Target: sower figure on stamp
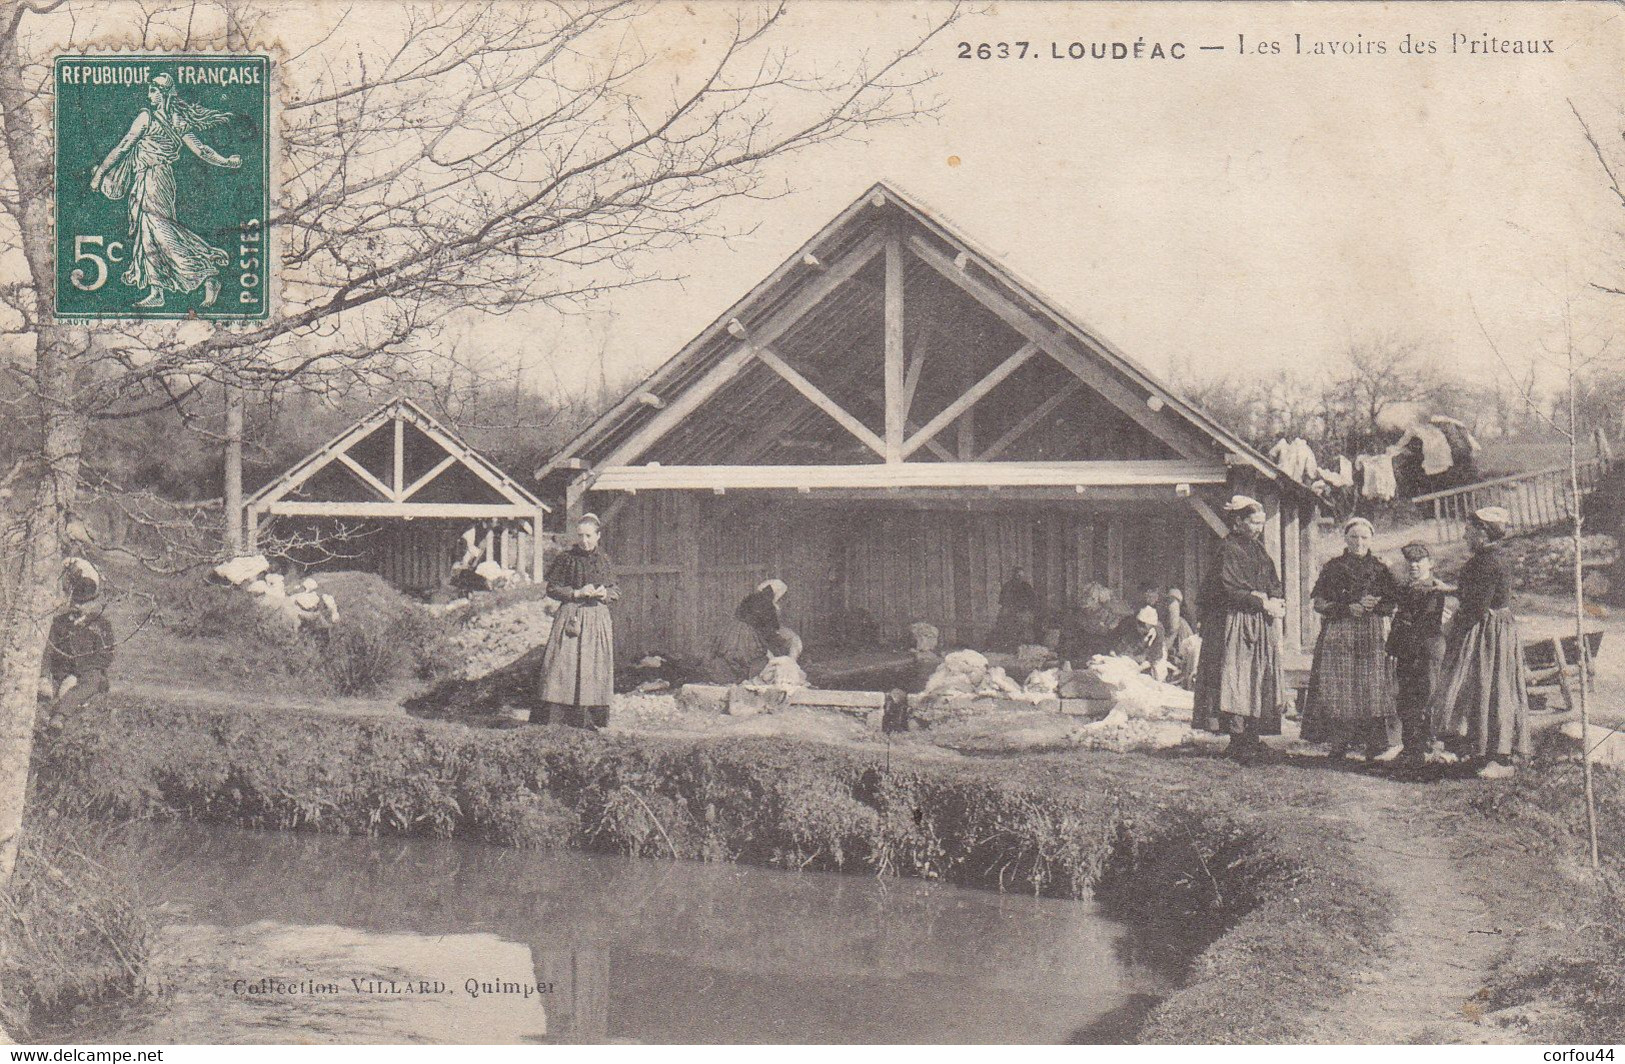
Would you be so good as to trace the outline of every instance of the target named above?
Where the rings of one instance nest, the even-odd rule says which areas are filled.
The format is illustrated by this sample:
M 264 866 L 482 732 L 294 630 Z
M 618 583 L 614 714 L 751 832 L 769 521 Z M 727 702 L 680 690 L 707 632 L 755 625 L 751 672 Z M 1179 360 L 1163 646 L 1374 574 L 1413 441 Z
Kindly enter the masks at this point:
M 532 711 L 532 723 L 561 723 L 595 730 L 606 726 L 613 693 L 613 634 L 609 605 L 620 597 L 609 559 L 599 547 L 602 524 L 595 514 L 586 514 L 577 524 L 579 543 L 555 558 L 546 571 L 547 594 L 561 603 L 551 630 L 540 677 L 538 706 Z
M 1280 724 L 1286 689 L 1280 647 L 1279 619 L 1285 615 L 1284 588 L 1278 572 L 1261 541 L 1266 519 L 1263 505 L 1251 497 L 1236 495 L 1224 506 L 1232 529 L 1222 542 L 1213 575 L 1207 581 L 1202 598 L 1202 649 L 1195 687 L 1195 719 L 1210 730 L 1231 736 L 1226 753 L 1241 760 L 1250 759 L 1262 750 L 1261 736 L 1280 734 Z
M 1413 542 L 1401 549 L 1406 565 L 1406 581 L 1400 585 L 1386 648 L 1396 664 L 1397 708 L 1403 735 L 1403 760 L 1415 764 L 1425 761 L 1433 740 L 1429 710 L 1445 654 L 1444 627 L 1448 619 L 1448 595 L 1454 590 L 1433 576 L 1431 553 L 1425 544 Z
M 177 94 L 173 76 L 163 71 L 152 76 L 146 91 L 151 107 L 140 111 L 128 131 L 94 171 L 90 185 L 112 201 L 128 197 L 130 246 L 129 265 L 120 278 L 128 286 L 148 289 L 148 294 L 134 305 L 151 308 L 164 307 L 165 291 L 188 293 L 204 288 L 203 306 L 213 306 L 219 294 L 219 270 L 230 262 L 229 253 L 212 245 L 177 220 L 178 191 L 175 170 L 182 146 L 210 166 L 236 170 L 242 165 L 239 155 L 224 157 L 197 138 L 196 132 L 227 122 L 228 114 L 182 100 Z

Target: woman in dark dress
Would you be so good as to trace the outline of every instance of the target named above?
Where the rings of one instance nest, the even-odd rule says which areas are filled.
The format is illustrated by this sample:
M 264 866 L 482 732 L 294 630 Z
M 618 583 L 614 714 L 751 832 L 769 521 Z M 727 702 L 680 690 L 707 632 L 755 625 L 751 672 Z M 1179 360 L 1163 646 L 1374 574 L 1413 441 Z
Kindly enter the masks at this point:
M 1302 738 L 1308 742 L 1328 744 L 1330 758 L 1342 759 L 1352 746 L 1362 747 L 1367 758 L 1387 760 L 1399 754 L 1394 671 L 1387 652 L 1384 618 L 1396 610 L 1399 587 L 1389 568 L 1369 552 L 1374 530 L 1366 518 L 1354 517 L 1344 525 L 1346 552 L 1326 562 L 1311 593 L 1314 607 L 1324 617 L 1314 654 L 1307 698 L 1303 713 Z
M 1285 615 L 1284 588 L 1278 572 L 1261 541 L 1266 516 L 1261 502 L 1238 494 L 1225 506 L 1232 528 L 1221 544 L 1214 572 L 1205 585 L 1201 603 L 1203 651 L 1199 661 L 1195 690 L 1195 718 L 1212 731 L 1231 736 L 1226 753 L 1239 759 L 1249 759 L 1262 749 L 1261 736 L 1279 734 L 1285 686 L 1280 650 L 1279 619 Z
M 782 627 L 779 602 L 787 592 L 787 585 L 780 579 L 767 579 L 740 601 L 731 619 L 718 636 L 712 648 L 705 667 L 706 678 L 714 683 L 733 684 L 749 680 L 758 675 L 774 653 L 777 634 Z
M 994 627 L 987 641 L 989 650 L 1014 652 L 1022 645 L 1037 643 L 1041 634 L 1038 625 L 1041 606 L 1037 593 L 1027 578 L 1024 568 L 1017 567 L 1000 591 L 998 612 Z
M 1497 546 L 1509 528 L 1510 516 L 1502 507 L 1487 507 L 1474 513 L 1468 521 L 1468 540 L 1473 552 L 1458 577 L 1458 609 L 1447 642 L 1446 658 L 1432 715 L 1435 734 L 1481 762 L 1479 777 L 1500 778 L 1514 774 L 1513 757 L 1527 755 L 1530 749 L 1526 681 L 1517 622 L 1511 610 L 1512 584 L 1509 569 Z
M 533 723 L 558 723 L 595 730 L 606 726 L 613 692 L 613 636 L 609 605 L 621 596 L 607 555 L 598 548 L 602 525 L 596 515 L 588 514 L 576 524 L 580 542 L 555 558 L 546 569 L 547 594 L 561 603 L 553 624 L 544 657 L 539 686 L 539 709 L 532 714 Z

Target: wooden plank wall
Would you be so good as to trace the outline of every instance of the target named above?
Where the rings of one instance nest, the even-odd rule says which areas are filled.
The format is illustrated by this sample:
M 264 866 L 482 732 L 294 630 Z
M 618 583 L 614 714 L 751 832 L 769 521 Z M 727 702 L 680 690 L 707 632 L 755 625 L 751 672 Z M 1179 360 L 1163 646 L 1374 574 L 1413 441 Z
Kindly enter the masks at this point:
M 765 503 L 742 496 L 647 491 L 628 501 L 606 532 L 605 546 L 615 564 L 624 597 L 616 613 L 617 653 L 623 660 L 655 651 L 701 655 L 731 616 L 740 598 L 770 576 L 785 580 L 792 590 L 782 606 L 786 622 L 813 648 L 836 637 L 832 627 L 841 611 L 863 609 L 877 620 L 887 643 L 906 645 L 909 624 L 921 619 L 940 626 L 946 645 L 978 644 L 996 619 L 999 589 L 1017 566 L 1023 567 L 1049 606 L 1080 602 L 1086 585 L 1116 577 L 1114 592 L 1135 602 L 1142 582 L 1185 587 L 1192 603 L 1215 538 L 1187 507 L 1117 512 L 1015 505 L 1003 512 L 788 502 Z
M 465 534 L 472 528 L 466 520 L 423 518 L 411 520 L 364 521 L 276 518 L 276 527 L 291 532 L 298 528 L 306 535 L 332 535 L 337 525 L 365 530 L 365 534 L 346 542 L 334 542 L 332 550 L 347 557 L 329 558 L 319 551 L 306 551 L 301 559 L 313 571 L 360 571 L 374 573 L 397 587 L 412 590 L 429 590 L 441 587 L 450 581 L 452 567 L 465 550 Z M 491 557 L 503 564 L 529 574 L 534 545 L 533 537 L 513 525 L 490 535 Z M 484 544 L 484 532 L 477 539 Z

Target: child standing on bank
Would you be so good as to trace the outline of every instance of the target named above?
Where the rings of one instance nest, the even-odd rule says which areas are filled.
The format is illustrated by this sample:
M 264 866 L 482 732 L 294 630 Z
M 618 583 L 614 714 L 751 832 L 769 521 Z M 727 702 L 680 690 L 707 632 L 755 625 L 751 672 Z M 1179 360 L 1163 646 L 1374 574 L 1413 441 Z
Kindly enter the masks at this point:
M 1389 655 L 1396 660 L 1397 710 L 1401 722 L 1404 761 L 1415 764 L 1424 762 L 1433 740 L 1429 709 L 1445 655 L 1445 625 L 1448 618 L 1447 597 L 1454 589 L 1434 578 L 1430 550 L 1423 544 L 1415 541 L 1402 548 L 1406 575 L 1398 593 L 1398 602 L 1386 644 Z

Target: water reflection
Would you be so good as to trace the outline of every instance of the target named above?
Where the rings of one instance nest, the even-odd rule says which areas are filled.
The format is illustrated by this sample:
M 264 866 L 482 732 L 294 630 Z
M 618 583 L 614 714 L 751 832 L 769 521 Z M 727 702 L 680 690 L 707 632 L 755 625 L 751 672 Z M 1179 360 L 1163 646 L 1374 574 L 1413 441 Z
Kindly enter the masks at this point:
M 166 825 L 136 830 L 125 843 L 144 865 L 146 887 L 166 905 L 163 966 L 174 989 L 171 1006 L 137 1040 L 368 1042 L 685 1041 L 1060 1041 L 1167 985 L 1125 926 L 1102 918 L 1091 905 L 864 877 L 566 854 L 539 855 L 466 844 L 365 840 Z M 336 985 L 337 993 L 247 993 L 235 984 L 264 976 Z

